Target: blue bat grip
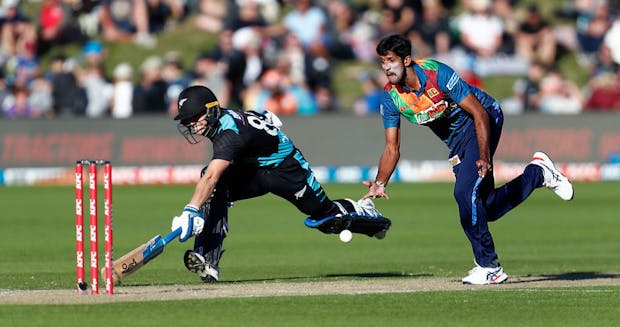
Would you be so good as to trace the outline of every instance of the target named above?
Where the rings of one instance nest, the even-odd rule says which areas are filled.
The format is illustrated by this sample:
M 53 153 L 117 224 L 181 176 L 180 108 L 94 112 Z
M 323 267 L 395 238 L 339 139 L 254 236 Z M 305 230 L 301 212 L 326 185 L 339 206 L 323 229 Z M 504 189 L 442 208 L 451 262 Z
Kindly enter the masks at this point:
M 176 238 L 182 233 L 182 229 L 180 228 L 179 228 L 175 230 L 166 235 L 163 240 L 164 244 L 167 244 Z

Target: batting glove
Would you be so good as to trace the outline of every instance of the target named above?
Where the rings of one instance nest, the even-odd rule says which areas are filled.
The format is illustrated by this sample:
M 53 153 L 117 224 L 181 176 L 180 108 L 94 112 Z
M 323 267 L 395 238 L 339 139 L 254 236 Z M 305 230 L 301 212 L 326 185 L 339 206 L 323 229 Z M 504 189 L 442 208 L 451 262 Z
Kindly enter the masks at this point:
M 197 207 L 188 204 L 185 207 L 181 215 L 173 217 L 171 229 L 173 231 L 181 228 L 182 231 L 179 237 L 180 241 L 184 242 L 192 236 L 196 235 L 202 232 L 204 225 L 204 218 L 202 214 Z

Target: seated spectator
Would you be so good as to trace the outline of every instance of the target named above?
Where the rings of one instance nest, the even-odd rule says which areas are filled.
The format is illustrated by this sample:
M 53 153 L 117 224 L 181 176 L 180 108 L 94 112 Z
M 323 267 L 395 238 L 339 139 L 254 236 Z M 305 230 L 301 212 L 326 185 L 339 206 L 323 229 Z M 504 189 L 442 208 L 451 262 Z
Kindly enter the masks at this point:
M 72 59 L 67 60 L 65 56 L 60 55 L 53 58 L 50 67 L 50 78 L 52 85 L 53 108 L 55 116 L 60 117 L 79 117 L 84 116 L 86 105 L 86 95 L 83 88 L 79 84 L 76 74 L 77 63 Z
M 379 27 L 380 33 L 384 35 L 396 33 L 405 34 L 414 24 L 416 20 L 416 10 L 409 1 L 401 0 L 381 0 L 381 14 L 382 18 Z
M 83 44 L 86 42 L 87 38 L 80 30 L 77 18 L 69 4 L 59 0 L 44 0 L 39 10 L 39 21 L 40 27 L 39 36 L 39 54 L 45 53 L 54 45 L 65 45 L 74 43 Z
M 194 63 L 193 68 L 189 73 L 190 81 L 190 85 L 202 85 L 210 88 L 214 94 L 218 94 L 218 99 L 222 107 L 228 107 L 229 93 L 228 95 L 229 88 L 226 81 L 226 76 L 227 64 L 223 61 L 213 52 L 201 53 L 196 59 Z M 173 106 L 171 109 L 170 114 L 175 114 L 178 109 Z
M 134 86 L 133 93 L 132 106 L 134 115 L 139 114 L 167 114 L 168 110 L 168 105 L 166 101 L 166 93 L 167 85 L 162 76 L 162 68 L 163 64 L 162 59 L 158 56 L 154 55 L 145 59 L 141 66 L 141 72 L 139 82 Z
M 619 13 L 609 29 L 606 33 L 604 37 L 603 46 L 607 48 L 613 61 L 620 66 L 620 13 Z
M 131 117 L 133 114 L 133 109 L 132 105 L 133 99 L 133 89 L 134 87 L 132 81 L 133 69 L 130 64 L 123 62 L 117 65 L 114 69 L 113 76 L 114 74 L 113 93 L 111 107 L 111 118 L 122 119 Z
M 507 52 L 508 47 L 504 43 L 505 32 L 502 20 L 491 12 L 491 0 L 470 0 L 468 11 L 458 16 L 458 32 L 460 35 L 460 43 L 465 49 L 468 57 L 464 60 L 457 57 L 462 55 L 457 51 L 451 51 L 450 55 L 456 57 L 446 63 L 455 61 L 461 65 L 455 65 L 455 69 L 463 68 L 471 70 L 478 76 L 482 77 L 502 75 L 506 75 L 521 76 L 527 74 L 528 62 L 524 59 Z
M 228 13 L 227 8 L 227 0 L 198 0 L 199 4 L 197 10 L 198 13 L 196 17 L 195 23 L 197 27 L 208 32 L 215 33 L 222 31 L 223 27 L 223 23 Z
M 29 93 L 28 102 L 33 109 L 36 113 L 35 116 L 38 117 L 51 118 L 53 114 L 52 108 L 53 108 L 52 90 L 52 86 L 50 81 L 43 76 L 39 76 L 34 79 L 30 82 L 29 89 Z
M 185 72 L 180 52 L 171 51 L 166 54 L 164 64 L 162 70 L 162 79 L 167 83 L 166 94 L 166 102 L 168 103 L 168 107 L 167 111 L 170 116 L 175 116 L 178 110 L 178 97 L 182 90 L 188 87 L 190 82 L 190 77 Z
M 151 33 L 149 23 L 148 10 L 146 0 L 103 0 L 101 6 L 100 19 L 102 30 L 102 34 L 105 40 L 111 42 L 134 42 L 145 47 L 150 48 L 154 47 L 158 41 Z
M 248 99 L 243 102 L 248 103 L 245 107 L 246 110 L 251 110 L 259 108 L 264 108 L 278 115 L 311 115 L 317 113 L 317 108 L 308 90 L 304 88 L 292 83 L 288 77 L 283 73 L 275 69 L 272 69 L 265 72 L 261 78 L 259 83 L 256 83 L 252 90 L 247 93 Z
M 515 39 L 519 26 L 519 15 L 515 6 L 519 0 L 492 0 L 491 10 L 493 14 L 501 19 L 503 27 L 502 43 L 498 51 L 503 54 L 515 54 Z
M 580 9 L 577 19 L 576 30 L 576 35 L 578 44 L 579 62 L 583 67 L 590 67 L 603 41 L 605 34 L 611 25 L 611 16 L 608 5 L 605 0 L 593 0 L 591 1 L 583 1 L 584 3 Z
M 29 94 L 28 89 L 21 87 L 16 87 L 10 95 L 4 100 L 3 105 L 3 117 L 10 119 L 37 118 L 39 113 L 29 104 L 28 99 Z
M 36 57 L 38 39 L 37 38 L 36 26 L 30 20 L 23 12 L 20 8 L 18 0 L 3 0 L 0 9 L 0 31 L 1 35 L 0 46 L 0 54 L 4 57 L 4 61 L 11 57 L 24 58 L 32 58 Z
M 470 0 L 470 7 L 462 14 L 458 18 L 458 31 L 460 35 L 462 45 L 471 53 L 477 57 L 488 58 L 496 55 L 502 43 L 502 39 L 504 31 L 501 19 L 491 12 L 491 0 Z
M 86 117 L 93 118 L 99 118 L 108 115 L 110 110 L 110 104 L 113 94 L 113 87 L 106 77 L 104 73 L 103 61 L 105 56 L 103 45 L 96 41 L 89 41 L 83 48 L 84 63 L 80 75 L 80 81 L 85 90 L 87 99 L 86 112 Z
M 520 25 L 516 37 L 516 53 L 530 62 L 538 61 L 548 66 L 554 63 L 556 55 L 556 44 L 552 29 L 548 22 L 543 18 L 537 5 L 529 5 L 525 19 Z
M 540 83 L 540 101 L 539 103 L 541 112 L 548 114 L 579 114 L 582 110 L 584 101 L 584 97 L 578 86 L 573 82 L 565 78 L 561 72 L 554 70 L 547 73 L 542 79 Z
M 251 27 L 244 27 L 234 32 L 232 36 L 232 41 L 233 47 L 242 57 L 234 59 L 239 61 L 240 65 L 236 66 L 231 62 L 229 65 L 229 76 L 239 79 L 236 83 L 242 82 L 236 86 L 239 88 L 234 90 L 238 94 L 230 94 L 236 98 L 242 100 L 244 96 L 243 94 L 244 90 L 258 80 L 264 70 L 264 61 L 261 41 L 262 37 L 258 31 Z M 241 107 L 244 107 L 242 102 Z
M 361 84 L 363 92 L 363 97 L 355 101 L 353 105 L 353 113 L 358 116 L 374 115 L 379 113 L 380 105 L 384 91 L 383 87 L 387 82 L 386 74 L 373 74 L 367 71 L 361 71 L 358 75 L 358 80 Z
M 421 19 L 417 19 L 413 27 L 409 30 L 408 35 L 412 42 L 415 48 L 414 52 L 420 57 L 428 57 L 435 54 L 447 54 L 450 50 L 452 43 L 450 35 L 450 30 L 448 12 L 442 6 L 440 0 L 428 0 L 423 2 Z
M 227 14 L 224 20 L 223 29 L 235 31 L 245 27 L 252 27 L 262 35 L 263 33 L 263 29 L 267 27 L 267 22 L 262 15 L 260 9 L 260 0 L 237 0 L 235 1 L 229 1 L 228 4 Z
M 501 100 L 501 106 L 505 114 L 520 114 L 526 112 L 535 112 L 539 111 L 540 93 L 540 84 L 541 80 L 545 74 L 545 66 L 537 62 L 533 62 L 529 67 L 527 76 L 524 78 L 520 78 L 514 83 L 513 90 L 514 94 L 512 97 Z
M 616 111 L 620 112 L 620 65 L 616 65 L 614 71 L 603 73 L 592 79 L 589 84 L 590 93 L 584 107 L 585 110 L 590 111 Z
M 327 23 L 327 17 L 321 8 L 314 3 L 314 0 L 293 0 L 294 8 L 283 17 L 282 22 L 285 29 L 295 34 L 305 49 L 315 56 L 328 57 L 328 51 L 324 39 Z

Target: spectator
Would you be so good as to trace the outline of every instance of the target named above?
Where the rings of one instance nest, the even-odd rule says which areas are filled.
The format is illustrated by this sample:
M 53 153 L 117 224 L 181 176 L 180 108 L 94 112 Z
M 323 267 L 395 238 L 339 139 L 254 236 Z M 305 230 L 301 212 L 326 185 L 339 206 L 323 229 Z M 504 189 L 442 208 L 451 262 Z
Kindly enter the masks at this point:
M 620 65 L 620 14 L 619 12 L 616 18 L 610 28 L 606 33 L 604 37 L 603 46 L 609 49 L 611 57 L 616 64 Z
M 527 9 L 527 14 L 525 20 L 520 24 L 519 29 L 516 35 L 516 49 L 518 54 L 530 62 L 539 61 L 548 67 L 554 63 L 556 56 L 556 44 L 552 29 L 548 22 L 543 17 L 537 5 L 530 5 Z
M 267 23 L 261 14 L 259 0 L 237 0 L 235 1 L 229 1 L 228 4 L 227 14 L 225 19 L 223 28 L 225 29 L 232 30 L 233 32 L 245 27 L 252 27 L 262 35 L 264 30 L 267 26 Z
M 317 57 L 305 51 L 297 36 L 293 33 L 288 33 L 285 37 L 284 44 L 281 53 L 280 61 L 286 61 L 288 66 L 287 71 L 288 75 L 296 85 L 308 87 L 313 95 L 320 112 L 327 112 L 335 109 L 335 103 L 332 91 L 332 75 L 330 61 L 322 57 Z
M 48 118 L 52 117 L 53 111 L 52 112 L 53 105 L 52 90 L 52 86 L 50 81 L 46 78 L 42 76 L 38 76 L 30 82 L 28 102 L 36 113 L 36 117 L 43 117 Z
M 360 116 L 374 115 L 379 113 L 380 105 L 384 90 L 383 86 L 387 84 L 387 79 L 384 73 L 375 75 L 367 71 L 361 71 L 358 75 L 358 80 L 361 84 L 363 91 L 363 97 L 354 102 L 353 111 L 355 115 Z
M 4 101 L 3 106 L 4 108 L 3 113 L 4 117 L 10 119 L 33 118 L 38 118 L 38 112 L 29 104 L 28 99 L 29 94 L 28 89 L 21 87 L 16 87 L 11 95 L 8 96 Z
M 381 0 L 381 13 L 382 19 L 379 26 L 380 32 L 382 35 L 393 34 L 393 33 L 406 34 L 416 21 L 416 11 L 411 1 L 401 0 Z
M 528 69 L 528 75 L 524 78 L 519 78 L 515 83 L 513 87 L 514 96 L 506 99 L 502 99 L 501 107 L 506 114 L 520 114 L 526 112 L 534 112 L 539 111 L 540 99 L 540 84 L 541 80 L 545 74 L 545 66 L 537 61 L 531 63 L 530 67 Z
M 102 0 L 100 20 L 104 39 L 110 42 L 134 42 L 147 48 L 152 48 L 157 44 L 157 40 L 150 32 L 148 10 L 146 0 Z
M 30 20 L 22 11 L 19 7 L 19 0 L 3 0 L 0 9 L 1 48 L 2 54 L 5 58 L 13 57 L 22 58 L 35 58 L 37 49 L 37 39 L 36 26 L 30 22 Z
M 228 93 L 228 89 L 226 81 L 226 74 L 227 66 L 225 62 L 219 60 L 218 56 L 213 51 L 208 53 L 203 53 L 198 56 L 195 61 L 193 70 L 191 73 L 191 85 L 202 85 L 208 87 L 216 94 L 220 94 L 223 96 L 219 98 L 221 103 L 228 103 L 229 94 Z M 169 112 L 172 113 L 177 112 L 178 108 L 173 107 L 173 112 Z
M 324 42 L 324 35 L 327 25 L 327 16 L 321 8 L 315 5 L 313 0 L 293 0 L 294 5 L 294 9 L 285 15 L 282 21 L 285 28 L 295 34 L 305 49 L 315 56 L 328 57 L 328 52 L 327 48 Z
M 83 44 L 86 42 L 87 38 L 81 31 L 78 24 L 77 17 L 75 17 L 72 9 L 68 3 L 64 3 L 60 0 L 44 0 L 39 11 L 39 21 L 40 27 L 39 36 L 39 54 L 45 54 L 53 46 L 72 44 L 72 43 Z
M 447 16 L 447 12 L 442 6 L 439 0 L 427 0 L 423 2 L 421 19 L 417 19 L 415 23 L 409 31 L 407 36 L 412 40 L 412 44 L 415 48 L 416 56 L 423 57 L 428 57 L 435 54 L 447 54 L 450 50 L 452 43 L 450 35 L 449 17 Z
M 170 116 L 175 116 L 178 109 L 178 96 L 181 92 L 181 91 L 189 86 L 190 79 L 185 72 L 180 52 L 172 51 L 166 54 L 164 65 L 162 71 L 162 79 L 167 83 L 166 94 L 166 101 L 168 105 L 167 111 Z
M 502 20 L 497 16 L 491 12 L 491 0 L 471 0 L 469 9 L 458 17 L 458 31 L 460 35 L 461 44 L 466 50 L 468 54 L 466 59 L 458 58 L 459 52 L 452 53 L 456 58 L 445 62 L 449 65 L 454 62 L 461 62 L 453 66 L 457 71 L 466 70 L 472 70 L 477 76 L 484 77 L 496 75 L 516 75 L 518 76 L 527 74 L 528 61 L 505 51 L 509 48 L 504 43 L 505 30 Z
M 86 96 L 83 89 L 79 84 L 75 72 L 77 65 L 74 59 L 67 60 L 65 56 L 59 55 L 52 59 L 50 75 L 52 86 L 53 107 L 55 116 L 62 117 L 73 117 L 84 116 L 86 104 Z
M 540 83 L 540 111 L 547 114 L 579 114 L 582 110 L 584 101 L 584 97 L 581 91 L 575 83 L 565 78 L 563 74 L 555 69 L 547 73 L 542 79 Z
M 106 116 L 110 110 L 110 104 L 113 94 L 113 85 L 107 79 L 104 74 L 103 61 L 105 55 L 103 45 L 96 41 L 89 41 L 83 48 L 83 54 L 85 61 L 80 76 L 81 83 L 85 89 L 87 101 L 86 110 L 86 117 L 93 118 L 98 118 Z
M 198 0 L 199 4 L 197 10 L 198 13 L 195 22 L 197 27 L 208 32 L 217 33 L 223 30 L 223 23 L 225 18 L 228 13 L 227 8 L 227 0 Z
M 244 90 L 258 80 L 264 69 L 264 60 L 262 56 L 261 43 L 262 36 L 252 27 L 244 27 L 234 32 L 232 38 L 233 48 L 243 55 L 241 58 L 233 58 L 241 63 L 244 63 L 235 68 L 232 63 L 229 66 L 230 77 L 235 78 L 237 83 L 233 89 L 232 99 L 241 100 L 241 107 L 243 107 Z
M 328 22 L 325 37 L 325 43 L 331 58 L 344 60 L 356 58 L 353 51 L 352 29 L 356 19 L 356 16 L 349 4 L 341 0 L 331 1 L 328 6 Z
M 502 39 L 504 30 L 502 22 L 500 18 L 491 13 L 491 0 L 470 0 L 470 6 L 465 13 L 461 14 L 458 18 L 458 29 L 460 36 L 462 45 L 471 53 L 477 57 L 488 58 L 496 55 L 502 43 Z
M 588 98 L 585 104 L 585 110 L 592 111 L 615 111 L 620 112 L 620 65 L 615 65 L 614 71 L 603 73 L 591 80 L 589 84 L 590 90 Z
M 590 0 L 578 1 L 578 6 L 581 1 L 579 14 L 577 18 L 576 32 L 578 44 L 579 61 L 582 66 L 590 68 L 599 49 L 603 41 L 605 34 L 611 25 L 611 15 L 606 0 Z
M 498 52 L 504 54 L 509 54 L 511 55 L 515 53 L 515 39 L 519 26 L 520 18 L 514 5 L 520 0 L 492 0 L 491 10 L 493 14 L 501 19 L 503 27 L 502 41 Z
M 162 68 L 163 62 L 159 56 L 153 55 L 145 59 L 141 66 L 141 73 L 139 81 L 135 86 L 133 92 L 132 106 L 134 115 L 139 114 L 167 114 L 168 106 L 166 102 L 166 93 L 167 85 L 162 76 Z
M 111 109 L 111 114 L 112 118 L 121 119 L 128 118 L 133 115 L 133 109 L 132 105 L 133 99 L 133 87 L 132 81 L 133 70 L 130 64 L 123 62 L 114 67 L 114 74 L 113 93 Z

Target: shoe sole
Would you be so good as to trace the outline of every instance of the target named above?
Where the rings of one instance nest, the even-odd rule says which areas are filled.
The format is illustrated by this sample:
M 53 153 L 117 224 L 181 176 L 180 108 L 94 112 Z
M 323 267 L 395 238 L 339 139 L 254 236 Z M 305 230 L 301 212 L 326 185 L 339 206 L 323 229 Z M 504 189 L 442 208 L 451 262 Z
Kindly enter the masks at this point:
M 556 168 L 553 162 L 547 154 L 541 151 L 539 151 L 534 153 L 531 163 L 539 166 L 543 166 L 548 169 L 552 171 L 556 174 L 560 176 L 564 179 L 571 185 L 571 189 L 572 185 L 566 176 L 560 171 Z M 571 201 L 574 197 L 574 189 L 572 189 L 571 196 L 569 198 L 565 198 L 560 196 L 560 198 L 566 201 Z M 534 163 L 535 159 L 539 162 Z M 557 192 L 555 193 L 559 196 Z
M 205 268 L 205 263 L 198 257 L 193 252 L 188 254 L 184 257 L 184 262 L 186 267 L 190 272 L 195 273 L 199 273 L 204 272 Z

